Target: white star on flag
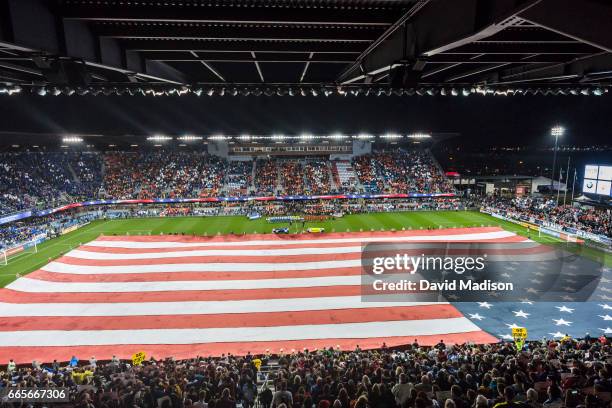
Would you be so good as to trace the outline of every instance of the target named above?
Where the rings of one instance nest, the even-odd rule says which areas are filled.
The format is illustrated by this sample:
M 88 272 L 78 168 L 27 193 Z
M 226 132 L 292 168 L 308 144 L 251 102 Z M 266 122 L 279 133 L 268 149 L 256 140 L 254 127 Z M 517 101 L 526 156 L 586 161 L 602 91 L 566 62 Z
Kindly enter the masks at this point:
M 603 309 L 608 310 L 612 310 L 612 306 L 610 306 L 606 304 L 599 304 L 599 307 L 600 305 Z
M 527 298 L 522 298 L 518 300 L 522 301 L 520 302 L 526 304 L 530 304 L 530 305 L 534 303 Z
M 533 273 L 534 275 L 539 276 L 544 276 L 545 274 L 543 272 L 537 271 Z
M 479 321 L 483 319 L 484 319 L 484 317 L 477 313 L 473 314 L 470 314 L 470 318 L 472 319 L 479 320 Z
M 534 294 L 538 293 L 538 290 L 534 288 L 531 288 L 531 287 L 526 290 L 529 293 L 534 293 Z
M 577 282 L 576 280 L 572 279 L 564 279 L 565 282 L 572 284 L 576 284 Z
M 556 306 L 557 310 L 558 308 L 560 312 L 564 312 L 571 313 L 576 309 L 565 307 L 567 306 Z
M 480 308 L 481 307 L 489 309 L 493 306 L 489 303 L 487 302 L 478 302 Z
M 554 333 L 549 333 L 551 336 L 556 337 L 564 337 L 565 335 L 565 334 L 558 331 Z
M 518 328 L 522 326 L 518 326 L 516 323 L 508 324 L 507 323 L 505 324 L 508 328 L 512 329 L 513 328 Z
M 603 320 L 608 321 L 612 320 L 612 316 L 611 316 L 607 314 L 605 316 L 603 315 L 599 315 Z
M 572 322 L 564 320 L 563 318 L 559 319 L 551 319 L 556 322 L 555 323 L 557 326 L 562 325 L 566 326 L 570 326 Z
M 530 282 L 537 284 L 541 284 L 542 282 L 541 280 L 537 279 L 533 278 L 535 279 L 530 279 Z
M 606 327 L 608 328 L 602 329 L 604 328 L 600 328 L 600 330 L 604 331 L 604 334 L 612 334 L 612 328 Z
M 600 283 L 612 283 L 612 280 L 608 279 L 604 277 L 601 277 L 600 279 Z
M 505 278 L 511 278 L 511 275 L 507 273 L 502 273 L 504 274 L 499 275 Z
M 528 318 L 528 316 L 531 314 L 525 312 L 521 310 L 517 311 L 512 311 L 515 315 L 515 317 L 519 317 Z

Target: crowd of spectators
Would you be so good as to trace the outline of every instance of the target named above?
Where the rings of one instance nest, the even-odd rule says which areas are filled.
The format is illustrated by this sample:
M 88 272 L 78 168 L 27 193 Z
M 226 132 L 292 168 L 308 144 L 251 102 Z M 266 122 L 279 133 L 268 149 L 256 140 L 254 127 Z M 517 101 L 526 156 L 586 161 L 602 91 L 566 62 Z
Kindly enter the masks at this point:
M 275 194 L 277 187 L 279 174 L 277 165 L 275 161 L 268 159 L 257 160 L 255 164 L 255 186 L 257 195 L 270 194 Z
M 604 209 L 584 206 L 562 205 L 557 205 L 555 200 L 542 198 L 528 197 L 502 198 L 504 197 L 488 197 L 483 200 L 482 206 L 496 212 L 500 212 L 514 218 L 555 224 L 564 228 L 571 228 L 591 233 L 605 235 L 612 238 L 612 211 L 609 209 Z
M 187 360 L 156 360 L 152 357 L 140 365 L 134 366 L 113 356 L 109 362 L 99 362 L 95 356 L 75 367 L 56 362 L 19 367 L 11 361 L 0 374 L 0 388 L 15 387 L 68 387 L 71 391 L 72 401 L 69 406 L 81 408 L 191 408 L 234 408 L 238 407 L 297 408 L 544 408 L 562 407 L 609 408 L 612 388 L 612 366 L 608 361 L 610 357 L 610 345 L 607 338 L 593 339 L 587 336 L 583 339 L 528 341 L 522 351 L 518 353 L 513 343 L 504 342 L 487 345 L 439 343 L 432 347 L 419 346 L 417 339 L 400 349 L 389 349 L 383 344 L 376 350 L 361 350 L 358 345 L 352 353 L 333 349 L 292 351 L 288 354 L 209 357 L 198 357 Z
M 47 205 L 52 206 L 65 203 L 69 191 L 74 191 L 75 180 L 68 169 L 69 158 L 60 153 L 9 153 L 0 155 L 0 215 L 22 210 L 30 209 L 39 205 Z
M 330 172 L 327 161 L 323 160 L 311 160 L 306 162 L 304 167 L 305 171 L 304 173 L 306 181 L 306 192 L 310 195 L 321 195 L 331 193 Z
M 226 187 L 225 193 L 230 196 L 242 196 L 247 195 L 252 182 L 253 162 L 251 161 L 230 161 L 227 170 L 227 175 L 225 183 Z
M 65 213 L 57 213 L 42 217 L 35 217 L 16 222 L 0 225 L 0 250 L 5 249 L 28 242 L 30 242 L 36 238 L 51 238 L 56 236 L 64 229 L 77 224 L 81 224 L 92 220 L 98 217 L 101 212 L 88 212 L 78 213 L 73 211 L 69 211 Z
M 437 169 L 429 155 L 419 151 L 399 151 L 392 153 L 377 153 L 356 157 L 353 162 L 342 162 L 340 175 L 338 171 L 338 164 L 330 166 L 327 159 L 267 159 L 252 161 L 231 161 L 201 152 L 150 151 L 116 152 L 67 152 L 28 152 L 0 154 L 0 215 L 33 208 L 50 208 L 74 202 L 95 199 L 122 199 L 181 198 L 246 195 L 250 193 L 260 195 L 299 195 L 337 193 L 403 193 L 407 192 L 434 193 L 452 191 L 452 187 Z M 332 189 L 332 176 L 336 187 Z M 253 166 L 256 174 L 253 181 Z
M 431 193 L 441 193 L 454 191 L 452 185 L 444 176 L 439 168 L 437 168 L 432 158 L 426 151 L 405 151 L 399 150 L 392 152 L 381 152 L 360 156 L 354 159 L 353 166 L 365 191 L 371 193 L 403 193 L 408 192 Z
M 159 152 L 153 153 L 137 152 L 133 153 L 110 153 L 105 156 L 105 173 L 103 189 L 109 197 L 123 199 L 140 199 L 183 197 L 209 197 L 219 195 L 225 173 L 227 163 L 221 159 L 215 156 L 198 153 Z
M 304 172 L 304 167 L 299 161 L 283 161 L 280 166 L 281 184 L 283 189 L 283 193 L 287 195 L 299 195 L 305 193 Z

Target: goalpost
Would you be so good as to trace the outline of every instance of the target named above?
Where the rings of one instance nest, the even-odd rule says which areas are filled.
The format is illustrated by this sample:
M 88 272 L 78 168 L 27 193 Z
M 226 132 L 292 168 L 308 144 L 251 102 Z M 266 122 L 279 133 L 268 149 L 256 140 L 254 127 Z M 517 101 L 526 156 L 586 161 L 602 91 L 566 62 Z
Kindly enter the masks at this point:
M 19 254 L 28 253 L 38 253 L 38 239 L 33 239 L 35 240 L 24 242 L 15 246 L 3 249 L 0 249 L 0 265 L 7 265 L 9 260 L 13 257 Z

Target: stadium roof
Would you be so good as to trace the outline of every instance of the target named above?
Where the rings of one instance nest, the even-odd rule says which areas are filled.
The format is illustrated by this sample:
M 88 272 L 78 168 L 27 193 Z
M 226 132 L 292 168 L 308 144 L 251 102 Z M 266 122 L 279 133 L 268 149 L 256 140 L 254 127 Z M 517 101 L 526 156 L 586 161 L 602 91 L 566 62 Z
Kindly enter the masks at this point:
M 457 94 L 464 87 L 490 87 L 499 90 L 527 87 L 545 89 L 552 93 L 580 92 L 585 89 L 596 94 L 606 90 L 612 79 L 612 31 L 608 28 L 612 17 L 612 3 L 598 0 L 215 0 L 7 0 L 0 3 L 0 81 L 23 86 L 63 85 L 85 88 L 100 86 L 149 86 L 202 87 L 200 92 L 261 92 L 271 85 L 292 92 L 315 94 L 326 87 L 366 90 L 375 87 L 382 92 L 397 88 Z

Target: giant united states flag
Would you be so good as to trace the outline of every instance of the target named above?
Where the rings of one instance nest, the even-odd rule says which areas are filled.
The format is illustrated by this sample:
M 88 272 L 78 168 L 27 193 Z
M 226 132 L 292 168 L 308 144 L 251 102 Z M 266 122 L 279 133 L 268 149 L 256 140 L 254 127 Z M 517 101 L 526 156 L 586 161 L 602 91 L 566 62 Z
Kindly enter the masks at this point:
M 447 342 L 494 342 L 499 338 L 481 328 L 481 315 L 471 319 L 450 303 L 362 302 L 360 257 L 363 243 L 372 242 L 519 242 L 525 239 L 498 228 L 471 228 L 428 231 L 407 231 L 288 236 L 257 235 L 204 237 L 180 236 L 101 236 L 0 290 L 0 362 L 11 358 L 18 362 L 68 360 L 73 355 L 106 359 L 113 355 L 126 358 L 140 351 L 157 358 L 167 357 L 184 358 L 205 355 L 260 353 L 334 347 L 345 349 L 380 347 L 384 341 L 389 346 L 412 343 L 416 337 L 421 344 L 435 344 L 442 338 Z

